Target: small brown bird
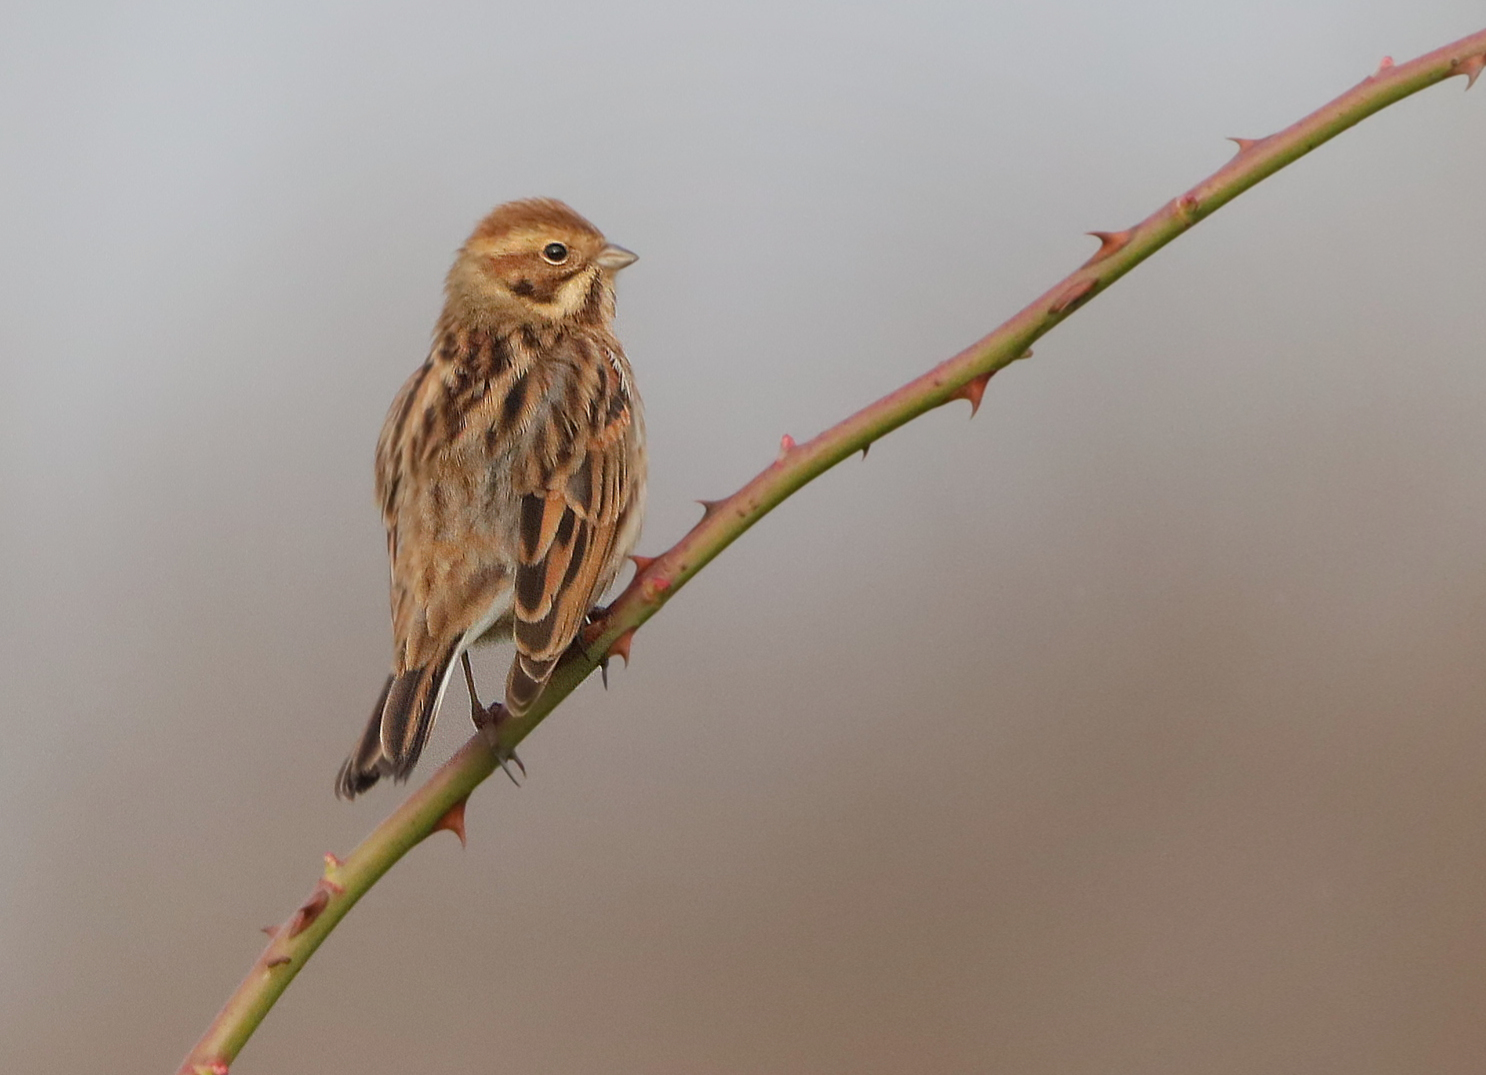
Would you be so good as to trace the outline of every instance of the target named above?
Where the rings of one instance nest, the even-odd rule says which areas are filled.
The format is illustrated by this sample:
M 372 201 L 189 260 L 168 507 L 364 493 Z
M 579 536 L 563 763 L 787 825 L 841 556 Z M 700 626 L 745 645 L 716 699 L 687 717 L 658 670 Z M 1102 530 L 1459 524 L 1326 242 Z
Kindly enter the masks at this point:
M 647 462 L 641 408 L 628 361 L 612 331 L 615 273 L 636 260 L 561 201 L 531 198 L 499 206 L 481 222 L 459 252 L 445 282 L 446 299 L 427 360 L 406 382 L 388 412 L 376 452 L 376 489 L 388 535 L 394 649 L 391 672 L 362 738 L 339 771 L 336 794 L 351 799 L 386 775 L 405 780 L 419 758 L 456 663 L 473 643 L 514 638 L 516 653 L 507 678 L 504 710 L 517 717 L 527 711 L 638 539 L 643 512 Z M 477 723 L 488 715 L 472 697 Z

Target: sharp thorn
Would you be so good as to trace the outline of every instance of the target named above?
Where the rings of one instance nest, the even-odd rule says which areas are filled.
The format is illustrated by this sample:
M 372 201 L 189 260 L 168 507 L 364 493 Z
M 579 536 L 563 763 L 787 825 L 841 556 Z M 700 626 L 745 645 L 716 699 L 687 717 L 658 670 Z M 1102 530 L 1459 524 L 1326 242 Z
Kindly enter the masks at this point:
M 704 508 L 703 521 L 705 521 L 713 515 L 719 508 L 724 501 L 720 500 L 714 500 L 698 499 L 696 502 Z
M 467 847 L 465 821 L 465 817 L 467 800 L 467 796 L 453 805 L 433 826 L 431 833 L 441 831 L 451 831 L 459 838 L 462 847 Z
M 644 572 L 658 557 L 648 557 L 632 554 L 627 557 L 634 563 L 637 575 Z
M 1241 155 L 1247 152 L 1258 144 L 1258 140 L 1254 139 L 1235 137 L 1229 137 L 1227 140 L 1234 142 L 1238 147 L 1238 154 Z
M 630 659 L 631 645 L 636 629 L 632 627 L 622 633 L 611 645 L 606 657 L 618 656 L 623 659 L 627 669 Z
M 867 460 L 868 452 L 871 446 L 871 442 L 863 446 L 861 453 L 863 461 Z
M 1459 64 L 1459 73 L 1465 74 L 1468 80 L 1467 85 L 1467 91 L 1472 87 L 1486 66 L 1486 54 L 1471 57 Z
M 283 955 L 266 960 L 265 967 L 269 969 L 282 965 L 288 964 L 292 962 L 291 956 Z
M 1099 240 L 1100 248 L 1086 261 L 1086 265 L 1100 260 L 1111 255 L 1124 247 L 1130 240 L 1133 233 L 1130 229 L 1116 232 L 1094 231 L 1085 233 Z
M 604 688 L 607 691 L 609 687 L 608 676 L 608 672 L 609 658 L 607 654 L 599 661 L 599 666 L 601 674 L 601 681 Z
M 948 398 L 953 399 L 964 399 L 970 402 L 972 408 L 971 417 L 975 416 L 978 411 L 986 387 L 995 370 L 975 376 Z
M 280 926 L 275 925 L 268 925 L 260 927 L 260 931 L 272 938 L 278 934 Z

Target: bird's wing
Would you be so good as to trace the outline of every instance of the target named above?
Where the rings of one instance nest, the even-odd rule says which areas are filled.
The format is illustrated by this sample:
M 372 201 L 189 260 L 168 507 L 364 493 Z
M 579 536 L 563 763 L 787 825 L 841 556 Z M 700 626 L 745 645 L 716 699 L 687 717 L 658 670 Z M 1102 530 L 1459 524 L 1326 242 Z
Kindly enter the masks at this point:
M 592 360 L 576 364 L 563 383 L 555 383 L 531 402 L 532 448 L 513 477 L 513 490 L 519 497 L 517 561 L 514 583 L 514 636 L 517 652 L 508 677 L 505 704 L 512 715 L 522 715 L 537 697 L 556 663 L 584 623 L 585 616 L 612 581 L 628 549 L 617 546 L 634 532 L 632 513 L 637 509 L 637 493 L 644 481 L 635 449 L 641 428 L 623 357 L 615 344 L 587 341 Z M 544 398 L 550 412 L 542 412 Z

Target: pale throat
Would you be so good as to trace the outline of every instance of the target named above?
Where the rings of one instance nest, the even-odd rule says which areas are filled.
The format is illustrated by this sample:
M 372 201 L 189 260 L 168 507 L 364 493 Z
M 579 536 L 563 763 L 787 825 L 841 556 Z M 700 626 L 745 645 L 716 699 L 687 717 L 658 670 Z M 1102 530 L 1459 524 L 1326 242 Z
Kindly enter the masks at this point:
M 535 302 L 528 300 L 528 304 L 549 320 L 556 322 L 572 319 L 587 303 L 597 272 L 595 268 L 589 268 L 561 284 L 553 301 L 549 303 Z

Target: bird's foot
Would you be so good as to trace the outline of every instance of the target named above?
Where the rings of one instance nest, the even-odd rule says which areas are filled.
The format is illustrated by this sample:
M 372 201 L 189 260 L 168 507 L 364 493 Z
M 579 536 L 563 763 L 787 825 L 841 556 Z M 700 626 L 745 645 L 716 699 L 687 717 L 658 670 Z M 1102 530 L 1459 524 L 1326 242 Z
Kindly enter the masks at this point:
M 524 764 L 513 749 L 504 745 L 500 736 L 500 729 L 511 719 L 503 704 L 496 702 L 487 707 L 477 707 L 477 711 L 474 715 L 474 722 L 482 737 L 495 755 L 498 764 L 515 785 L 519 787 L 520 783 L 508 764 L 514 762 L 524 778 L 527 774 Z

